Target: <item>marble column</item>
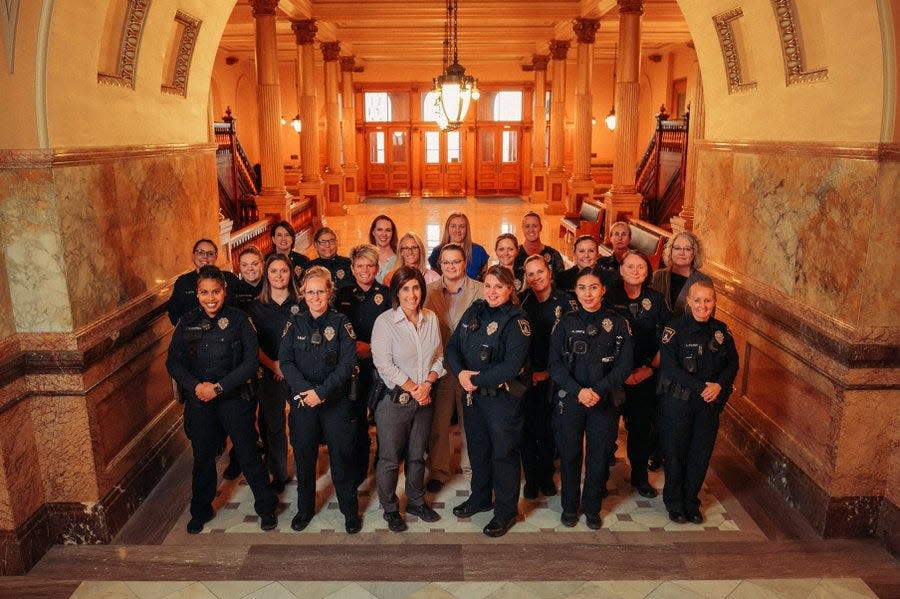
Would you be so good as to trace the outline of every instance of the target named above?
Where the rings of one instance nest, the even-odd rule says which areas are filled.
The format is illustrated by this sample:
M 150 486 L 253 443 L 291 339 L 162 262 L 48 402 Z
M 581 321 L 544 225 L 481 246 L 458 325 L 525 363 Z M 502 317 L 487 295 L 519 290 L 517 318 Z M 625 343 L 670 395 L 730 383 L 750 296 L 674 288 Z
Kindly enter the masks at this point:
M 359 170 L 356 153 L 356 131 L 354 98 L 353 75 L 356 69 L 355 60 L 353 56 L 340 57 L 340 67 L 342 76 L 341 111 L 341 125 L 343 149 L 344 204 L 354 204 L 359 202 L 357 177 Z
M 302 176 L 298 186 L 301 198 L 315 202 L 317 218 L 321 218 L 324 213 L 324 200 L 323 181 L 320 170 L 319 143 L 319 122 L 315 75 L 314 47 L 315 37 L 318 29 L 313 19 L 292 22 L 292 28 L 296 36 L 298 59 L 297 85 L 298 89 L 298 106 L 302 127 L 300 135 L 300 151 Z
M 341 167 L 341 151 L 340 106 L 338 102 L 338 91 L 340 42 L 322 42 L 321 47 L 323 56 L 325 75 L 326 146 L 327 161 L 325 177 L 325 215 L 345 215 L 343 173 Z
M 614 106 L 617 120 L 614 136 L 614 157 L 612 186 L 605 196 L 607 232 L 611 223 L 624 217 L 639 218 L 642 198 L 636 187 L 638 116 L 641 32 L 641 18 L 643 11 L 643 0 L 618 0 L 619 17 L 619 33 Z
M 591 175 L 592 96 L 591 87 L 593 60 L 593 47 L 596 37 L 596 32 L 599 27 L 599 19 L 576 18 L 572 27 L 577 39 L 576 56 L 575 109 L 574 139 L 572 175 L 569 184 L 569 192 L 567 200 L 567 212 L 578 211 L 582 202 L 592 196 L 594 187 Z
M 260 158 L 262 179 L 262 188 L 256 200 L 260 219 L 270 217 L 277 220 L 290 219 L 290 195 L 286 192 L 281 141 L 281 115 L 282 115 L 276 33 L 276 16 L 277 0 L 251 0 L 252 12 L 255 22 L 255 31 Z
M 534 54 L 532 58 L 532 66 L 534 73 L 534 85 L 532 155 L 531 169 L 532 173 L 532 182 L 530 198 L 532 203 L 545 203 L 547 198 L 547 166 L 545 154 L 547 136 L 546 135 L 547 118 L 546 109 L 546 76 L 550 56 Z
M 553 69 L 552 75 L 550 135 L 550 159 L 547 178 L 548 192 L 545 208 L 546 214 L 564 214 L 566 207 L 565 203 L 566 197 L 567 175 L 564 162 L 565 146 L 565 93 L 566 59 L 570 44 L 569 40 L 552 40 L 549 45 Z
M 696 179 L 698 148 L 698 142 L 705 137 L 704 115 L 705 111 L 702 81 L 699 63 L 695 62 L 693 66 L 688 93 L 688 132 L 687 153 L 685 167 L 685 189 L 682 209 L 679 214 L 670 219 L 673 232 L 677 233 L 686 230 L 693 230 L 696 189 Z

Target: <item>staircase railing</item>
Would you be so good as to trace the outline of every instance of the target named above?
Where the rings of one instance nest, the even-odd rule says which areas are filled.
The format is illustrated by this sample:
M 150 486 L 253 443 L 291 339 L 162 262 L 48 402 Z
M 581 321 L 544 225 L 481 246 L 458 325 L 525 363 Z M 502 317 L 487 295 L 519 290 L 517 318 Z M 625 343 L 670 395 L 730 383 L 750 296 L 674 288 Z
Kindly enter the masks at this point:
M 234 221 L 235 228 L 239 229 L 257 220 L 256 196 L 260 193 L 253 174 L 253 168 L 236 134 L 236 124 L 229 107 L 222 122 L 215 122 L 213 126 L 217 146 L 217 155 L 219 182 L 220 207 L 224 215 Z
M 673 207 L 664 204 L 677 200 L 683 202 L 684 177 L 686 166 L 689 123 L 689 112 L 684 113 L 682 120 L 670 120 L 665 106 L 660 106 L 660 112 L 656 115 L 657 126 L 638 165 L 636 175 L 636 186 L 643 197 L 641 217 L 657 225 L 662 224 L 662 220 Z M 663 181 L 662 152 L 680 154 L 680 163 L 671 177 Z M 667 161 L 667 165 L 671 166 L 671 162 Z M 681 189 L 680 195 L 676 190 Z

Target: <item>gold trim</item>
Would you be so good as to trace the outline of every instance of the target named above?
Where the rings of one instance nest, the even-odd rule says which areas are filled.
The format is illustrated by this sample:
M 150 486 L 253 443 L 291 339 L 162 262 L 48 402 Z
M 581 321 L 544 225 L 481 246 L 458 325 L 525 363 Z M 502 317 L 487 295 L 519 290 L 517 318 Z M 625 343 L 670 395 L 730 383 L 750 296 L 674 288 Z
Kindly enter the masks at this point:
M 835 157 L 855 159 L 874 160 L 882 162 L 900 162 L 900 143 L 804 142 L 764 140 L 763 141 L 749 140 L 718 141 L 708 140 L 696 140 L 695 143 L 698 150 L 747 153 L 760 153 L 799 156 Z
M 771 0 L 772 5 L 780 32 L 780 37 L 785 69 L 786 85 L 790 86 L 802 83 L 821 81 L 827 79 L 828 69 L 822 68 L 809 71 L 804 70 L 805 65 L 802 52 L 800 35 L 795 25 L 794 8 L 791 0 Z
M 203 144 L 169 144 L 84 148 L 86 147 L 24 150 L 0 150 L 0 169 L 43 168 L 101 163 L 124 159 L 155 157 L 197 152 L 214 154 L 218 147 L 216 144 L 201 143 Z
M 734 33 L 731 22 L 743 16 L 742 8 L 734 8 L 712 17 L 720 44 L 726 72 L 727 86 L 729 94 L 739 93 L 756 89 L 757 85 L 756 81 L 748 82 L 743 81 L 738 52 L 735 42 Z
M 178 50 L 170 83 L 161 85 L 161 92 L 173 95 L 187 97 L 187 85 L 192 57 L 202 20 L 198 19 L 178 10 L 174 20 L 185 26 L 178 44 Z
M 135 89 L 136 65 L 138 58 L 140 43 L 151 0 L 128 0 L 128 6 L 123 26 L 119 54 L 119 60 L 116 73 L 110 73 L 98 72 L 98 83 L 114 86 Z

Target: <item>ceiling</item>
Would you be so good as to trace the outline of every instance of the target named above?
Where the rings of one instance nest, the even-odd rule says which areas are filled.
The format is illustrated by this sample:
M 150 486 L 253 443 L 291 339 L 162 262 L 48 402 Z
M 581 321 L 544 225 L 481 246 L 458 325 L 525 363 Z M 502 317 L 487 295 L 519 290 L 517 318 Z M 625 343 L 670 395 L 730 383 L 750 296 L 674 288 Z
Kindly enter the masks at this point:
M 316 18 L 318 27 L 318 41 L 341 41 L 341 55 L 355 55 L 358 64 L 387 63 L 417 64 L 441 62 L 446 0 L 280 0 L 277 27 L 279 55 L 284 61 L 296 57 L 296 39 L 290 27 L 290 20 Z M 534 53 L 547 53 L 547 42 L 552 39 L 573 39 L 572 20 L 579 16 L 599 18 L 601 22 L 595 46 L 595 61 L 612 60 L 615 52 L 619 15 L 615 0 L 495 0 L 489 1 L 459 0 L 459 61 L 467 65 L 491 62 L 527 64 Z M 662 52 L 691 41 L 687 26 L 675 0 L 645 0 L 642 21 L 642 51 L 645 55 Z M 250 60 L 254 58 L 254 25 L 250 0 L 238 0 L 223 34 L 219 48 L 227 54 Z

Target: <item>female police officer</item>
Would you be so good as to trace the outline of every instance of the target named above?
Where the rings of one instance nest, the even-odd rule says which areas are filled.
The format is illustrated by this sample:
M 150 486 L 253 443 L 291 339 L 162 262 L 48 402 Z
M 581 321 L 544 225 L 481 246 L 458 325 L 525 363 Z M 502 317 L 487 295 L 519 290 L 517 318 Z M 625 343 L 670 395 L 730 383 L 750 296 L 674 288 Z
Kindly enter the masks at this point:
M 612 398 L 632 368 L 632 341 L 627 322 L 612 310 L 601 307 L 605 291 L 600 273 L 596 268 L 583 270 L 577 278 L 575 290 L 580 307 L 576 310 L 563 315 L 553 330 L 548 368 L 550 375 L 558 386 L 553 413 L 556 442 L 561 464 L 561 499 L 563 512 L 561 522 L 570 528 L 577 523 L 579 502 L 581 498 L 588 528 L 597 530 L 601 527 L 601 500 L 608 476 L 609 446 L 617 433 L 618 411 Z M 586 438 L 584 490 L 581 494 L 582 449 Z
M 452 510 L 457 517 L 467 517 L 491 509 L 491 491 L 495 497 L 494 516 L 482 531 L 493 538 L 504 535 L 515 523 L 519 493 L 520 467 L 519 445 L 521 440 L 523 421 L 520 391 L 510 393 L 510 385 L 517 377 L 527 354 L 531 332 L 529 322 L 515 304 L 514 277 L 512 272 L 502 266 L 492 266 L 487 270 L 484 280 L 484 300 L 476 300 L 464 313 L 445 350 L 446 359 L 467 395 L 463 402 L 464 424 L 472 470 L 471 493 L 467 500 Z
M 347 317 L 328 307 L 334 287 L 328 270 L 318 265 L 306 269 L 301 291 L 308 309 L 292 316 L 283 333 L 278 356 L 282 374 L 295 395 L 290 400 L 290 436 L 298 482 L 298 511 L 290 526 L 298 532 L 306 528 L 314 514 L 316 490 L 316 466 L 320 439 L 323 435 L 329 451 L 332 477 L 340 509 L 345 518 L 345 529 L 351 535 L 361 530 L 353 462 L 356 445 L 355 438 L 356 416 L 348 396 L 349 385 L 355 362 L 355 333 Z
M 184 416 L 186 433 L 191 442 L 194 462 L 192 472 L 192 494 L 187 532 L 196 535 L 214 515 L 212 504 L 216 488 L 215 458 L 227 434 L 232 439 L 241 468 L 255 498 L 255 510 L 260 518 L 260 528 L 271 531 L 277 524 L 275 513 L 278 498 L 268 486 L 268 475 L 256 448 L 256 433 L 254 429 L 254 405 L 246 388 L 246 381 L 256 373 L 258 347 L 255 331 L 242 310 L 225 305 L 225 280 L 221 271 L 211 264 L 199 267 L 196 294 L 201 306 L 186 313 L 177 323 L 168 352 L 167 369 L 178 384 L 185 406 Z

